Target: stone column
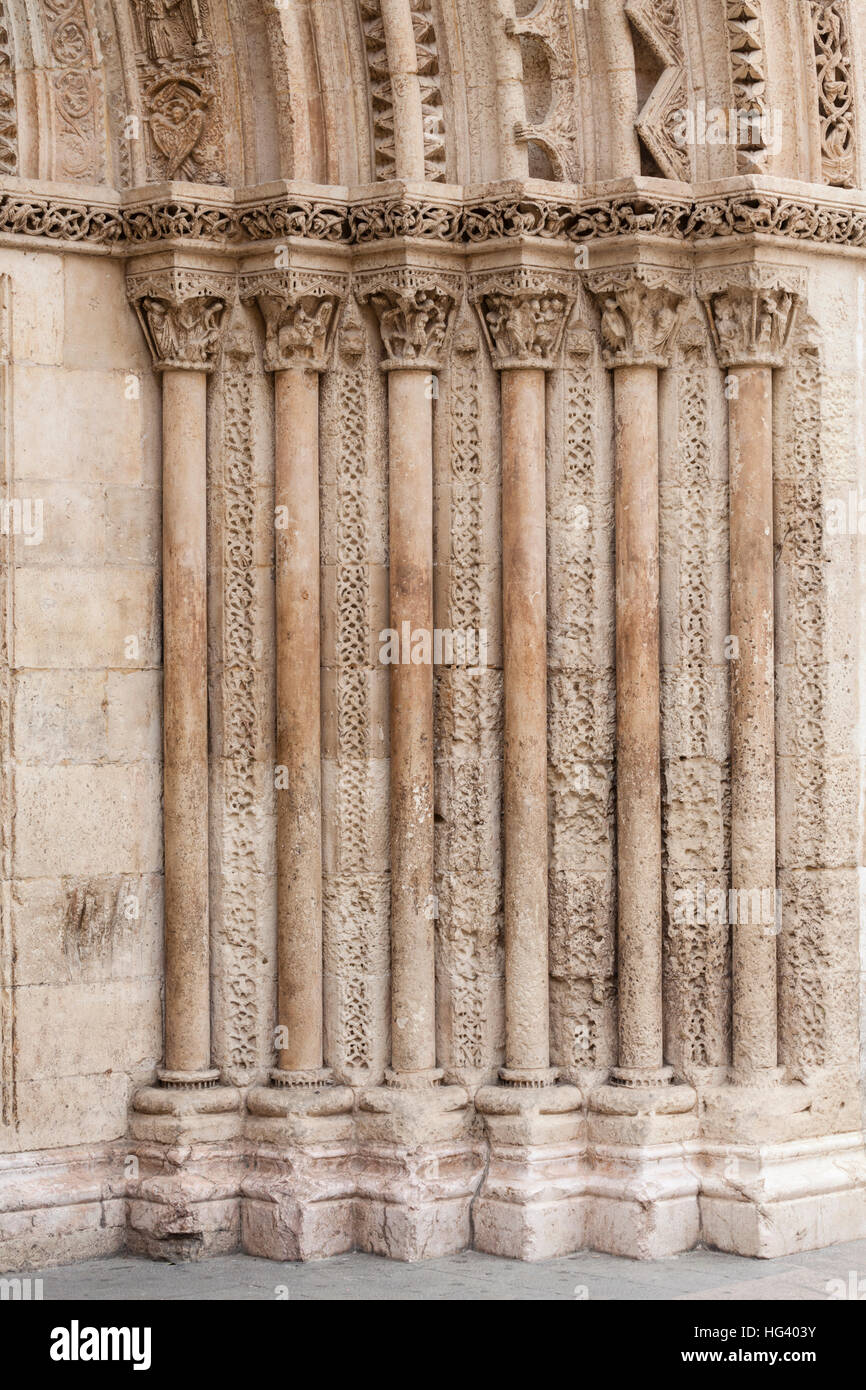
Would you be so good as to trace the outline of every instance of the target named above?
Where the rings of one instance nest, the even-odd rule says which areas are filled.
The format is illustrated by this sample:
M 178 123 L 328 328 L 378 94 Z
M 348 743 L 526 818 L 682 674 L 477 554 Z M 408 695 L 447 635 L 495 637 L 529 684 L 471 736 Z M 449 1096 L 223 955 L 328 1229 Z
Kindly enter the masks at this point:
M 506 990 L 506 1064 L 500 1076 L 505 1084 L 534 1087 L 554 1084 L 556 1074 L 549 1064 L 547 738 L 546 433 L 546 372 L 553 367 L 574 298 L 574 278 L 568 273 L 522 268 L 475 275 L 472 293 L 496 368 L 501 372 L 502 434 L 502 548 L 505 716 L 504 787 Z
M 590 271 L 585 282 L 598 303 L 604 363 L 613 373 L 615 471 L 614 494 L 616 658 L 618 1061 L 607 1084 L 596 1087 L 590 1096 L 588 1133 L 593 1177 L 587 1232 L 593 1247 L 613 1253 L 654 1257 L 690 1248 L 699 1236 L 697 1182 L 683 1144 L 696 1135 L 695 1092 L 688 1084 L 673 1085 L 673 1069 L 663 1063 L 662 886 L 659 606 L 659 370 L 668 365 L 681 302 L 692 284 L 689 272 L 641 260 L 639 250 L 633 263 Z
M 216 1087 L 220 1074 L 210 1066 L 210 966 L 208 900 L 208 772 L 206 556 L 206 381 L 217 360 L 226 308 L 234 293 L 235 276 L 172 265 L 128 276 L 127 287 L 163 381 L 163 572 L 165 922 L 165 1066 L 157 1072 L 162 1088 L 204 1091 Z
M 683 273 L 642 265 L 591 272 L 586 283 L 600 305 L 604 362 L 614 375 L 615 431 L 615 513 L 616 583 L 618 995 L 619 1057 L 611 1081 L 625 1087 L 650 1088 L 665 1085 L 673 1076 L 663 1057 L 662 982 L 662 894 L 659 628 L 659 545 L 658 490 L 659 473 L 658 370 L 666 365 L 687 280 Z
M 720 364 L 728 373 L 727 387 L 729 435 L 731 707 L 731 890 L 728 908 L 732 934 L 732 1080 L 739 1084 L 765 1085 L 781 1079 L 777 1053 L 776 943 L 777 931 L 774 681 L 773 368 L 783 366 L 802 283 L 802 273 L 763 265 L 704 272 L 698 286 L 705 302 Z
M 275 546 L 277 833 L 277 1068 L 270 1074 L 273 1086 L 315 1089 L 331 1081 L 323 1056 L 321 724 L 320 694 L 319 375 L 327 366 L 346 279 L 338 275 L 290 269 L 245 273 L 241 279 L 241 297 L 257 301 L 266 325 L 264 366 L 275 378 Z
M 472 292 L 494 365 L 500 372 L 502 416 L 502 549 L 505 717 L 504 742 L 505 940 L 506 1052 L 499 1085 L 483 1087 L 476 1095 L 476 1108 L 483 1114 L 490 1141 L 490 1161 L 475 1208 L 476 1248 L 514 1257 L 533 1258 L 567 1253 L 583 1244 L 582 1178 L 579 1171 L 580 1091 L 571 1085 L 556 1086 L 557 1070 L 550 1066 L 548 932 L 546 373 L 557 364 L 562 337 L 575 299 L 575 276 L 567 271 L 524 264 L 506 269 L 481 271 L 472 277 Z
M 242 1186 L 241 1242 L 245 1252 L 274 1259 L 309 1259 L 353 1248 L 351 1151 L 353 1091 L 334 1084 L 323 1057 L 323 1015 L 320 586 L 320 526 L 319 380 L 327 366 L 348 277 L 333 272 L 294 268 L 244 271 L 240 283 L 242 300 L 257 302 L 265 324 L 264 367 L 274 374 L 275 640 L 276 690 L 277 1067 L 270 1072 L 270 1086 L 254 1087 L 247 1095 L 246 1137 L 270 1145 Z M 287 1187 L 287 1173 L 298 1181 Z
M 436 1066 L 433 745 L 433 408 L 449 324 L 463 287 L 460 275 L 411 262 L 412 251 L 400 248 L 401 261 L 392 268 L 360 273 L 357 296 L 375 310 L 385 351 L 381 366 L 388 375 L 390 630 L 379 654 L 390 664 L 391 872 L 391 1067 L 386 1071 L 385 1086 L 366 1089 L 359 1097 L 360 1172 L 358 1213 L 360 1249 L 413 1260 L 464 1248 L 470 1239 L 470 1205 L 480 1171 L 480 1160 L 468 1132 L 467 1092 L 460 1086 L 441 1086 L 443 1071 Z
M 435 1018 L 433 807 L 433 387 L 450 318 L 459 294 L 458 277 L 404 268 L 361 279 L 360 297 L 371 304 L 377 315 L 386 355 L 381 367 L 388 373 L 390 627 L 395 646 L 390 654 L 391 842 L 391 977 L 392 1025 L 390 1085 L 408 1089 L 438 1083 L 443 1073 L 436 1067 Z

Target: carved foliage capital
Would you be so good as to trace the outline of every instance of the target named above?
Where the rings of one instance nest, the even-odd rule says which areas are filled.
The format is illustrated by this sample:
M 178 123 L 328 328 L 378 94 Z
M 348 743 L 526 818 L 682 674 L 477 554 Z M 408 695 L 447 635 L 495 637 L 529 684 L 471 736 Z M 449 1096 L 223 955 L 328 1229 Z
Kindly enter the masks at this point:
M 680 307 L 691 286 L 691 274 L 663 267 L 631 266 L 587 273 L 585 285 L 600 307 L 603 360 L 608 368 L 637 365 L 668 366 L 678 324 Z
M 462 282 L 460 275 L 406 267 L 358 276 L 356 294 L 361 303 L 369 303 L 376 312 L 386 356 L 382 369 L 409 368 L 437 371 L 442 363 L 442 352 L 454 308 L 461 298 Z
M 235 297 L 236 280 L 234 274 L 179 268 L 175 267 L 129 275 L 126 282 L 127 297 L 134 304 L 157 370 L 176 369 L 211 371 L 217 364 L 225 323 L 225 310 Z
M 567 272 L 545 271 L 522 267 L 511 270 L 483 272 L 474 276 L 471 283 L 471 298 L 476 307 L 495 367 L 500 370 L 512 367 L 535 367 L 548 370 L 554 366 L 566 324 L 576 299 L 576 289 L 573 275 Z
M 265 322 L 266 334 L 264 360 L 265 370 L 272 371 L 295 367 L 323 372 L 328 363 L 341 303 L 345 297 L 348 278 L 339 274 L 277 269 L 246 274 L 241 277 L 240 293 L 243 300 L 256 300 Z
M 751 265 L 703 272 L 698 275 L 698 293 L 705 305 L 719 362 L 725 368 L 755 364 L 776 367 L 784 366 L 798 308 L 805 295 L 805 273 L 795 268 Z

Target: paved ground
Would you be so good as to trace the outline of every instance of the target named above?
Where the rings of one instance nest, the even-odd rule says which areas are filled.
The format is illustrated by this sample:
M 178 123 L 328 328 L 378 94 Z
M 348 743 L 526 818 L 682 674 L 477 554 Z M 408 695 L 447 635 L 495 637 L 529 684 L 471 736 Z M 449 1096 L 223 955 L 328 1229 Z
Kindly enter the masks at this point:
M 168 1265 L 125 1255 L 30 1273 L 30 1278 L 43 1278 L 43 1299 L 198 1300 L 429 1300 L 827 1300 L 835 1290 L 831 1280 L 842 1280 L 846 1290 L 855 1289 L 860 1278 L 866 1296 L 866 1239 L 780 1260 L 758 1261 L 701 1249 L 666 1260 L 646 1263 L 591 1252 L 530 1265 L 470 1252 L 411 1266 L 360 1253 L 303 1265 L 278 1263 L 240 1255 L 210 1259 L 194 1264 Z

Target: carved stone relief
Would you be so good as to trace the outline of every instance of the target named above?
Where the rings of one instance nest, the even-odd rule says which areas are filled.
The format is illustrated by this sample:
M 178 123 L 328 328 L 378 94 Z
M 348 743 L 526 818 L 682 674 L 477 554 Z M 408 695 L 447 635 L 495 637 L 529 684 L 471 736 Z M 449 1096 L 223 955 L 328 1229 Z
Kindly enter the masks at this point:
M 809 0 L 811 29 L 813 39 L 817 74 L 822 167 L 824 182 L 835 186 L 850 187 L 854 184 L 855 156 L 854 90 L 850 44 L 848 10 L 846 0 Z
M 178 180 L 217 184 L 226 182 L 225 143 L 218 68 L 214 60 L 207 0 L 134 0 L 139 78 L 143 107 L 148 169 L 151 179 Z
M 54 125 L 53 176 L 60 179 L 99 183 L 105 175 L 105 137 L 103 111 L 104 96 L 95 26 L 89 0 L 42 0 L 41 13 L 45 40 Z

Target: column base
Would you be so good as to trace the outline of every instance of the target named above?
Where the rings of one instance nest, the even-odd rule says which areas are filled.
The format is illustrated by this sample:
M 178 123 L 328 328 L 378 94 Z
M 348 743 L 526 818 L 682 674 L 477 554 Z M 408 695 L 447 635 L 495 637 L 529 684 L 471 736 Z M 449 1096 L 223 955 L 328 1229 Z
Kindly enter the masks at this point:
M 271 1086 L 253 1088 L 247 1097 L 246 1137 L 255 1142 L 251 1175 L 244 1179 L 241 1189 L 241 1243 L 245 1253 L 276 1260 L 302 1261 L 323 1258 L 353 1249 L 355 1228 L 354 1153 L 354 1093 L 350 1087 L 329 1085 L 330 1072 L 322 1070 L 317 1088 L 308 1077 L 292 1086 L 284 1081 L 295 1073 L 271 1073 Z
M 401 1089 L 392 1084 L 363 1092 L 359 1100 L 357 1176 L 357 1248 L 399 1260 L 414 1261 L 460 1252 L 470 1244 L 470 1205 L 484 1166 L 480 1146 L 469 1138 L 468 1095 L 461 1087 L 426 1084 L 423 1089 Z
M 701 1230 L 704 1243 L 718 1250 L 759 1258 L 775 1258 L 866 1237 L 866 1152 L 862 1133 L 858 1132 L 773 1144 L 748 1144 L 702 1145 L 694 1160 L 701 1181 Z
M 782 1084 L 780 1068 L 760 1074 L 751 1073 L 746 1077 L 732 1073 L 728 1084 L 707 1089 L 702 1095 L 702 1136 L 712 1142 L 750 1143 L 754 1144 L 784 1142 L 817 1135 L 833 1127 L 820 1105 L 815 1106 L 819 1092 L 801 1082 Z
M 640 1259 L 658 1259 L 693 1248 L 700 1240 L 698 1182 L 690 1164 L 687 1145 L 697 1134 L 697 1095 L 691 1086 L 666 1084 L 602 1085 L 591 1094 L 588 1126 L 590 1168 L 587 1180 L 587 1244 L 594 1250 Z
M 135 1139 L 167 1144 L 179 1144 L 212 1141 L 224 1141 L 239 1136 L 242 1131 L 240 1092 L 236 1088 L 215 1084 L 213 1078 L 218 1079 L 220 1073 L 201 1073 L 196 1075 L 206 1080 L 198 1080 L 191 1074 L 162 1072 L 157 1076 L 169 1078 L 161 1085 L 143 1088 L 133 1097 L 130 1133 Z M 184 1078 L 183 1084 L 174 1078 Z
M 584 1121 L 580 1112 L 581 1092 L 569 1085 L 535 1085 L 523 1083 L 513 1087 L 507 1085 L 482 1087 L 475 1097 L 476 1108 L 484 1117 L 490 1144 L 489 1164 L 472 1210 L 474 1249 L 530 1262 L 574 1252 L 584 1245 Z

